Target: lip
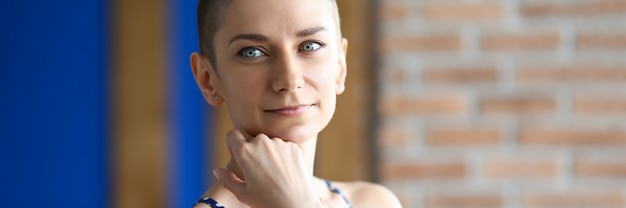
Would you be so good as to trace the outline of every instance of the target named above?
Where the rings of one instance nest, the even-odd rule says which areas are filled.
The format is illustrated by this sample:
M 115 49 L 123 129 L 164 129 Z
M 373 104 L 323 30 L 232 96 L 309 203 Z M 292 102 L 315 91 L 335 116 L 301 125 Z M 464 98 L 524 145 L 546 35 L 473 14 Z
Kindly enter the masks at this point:
M 309 104 L 311 105 L 300 105 L 292 106 L 277 108 L 278 109 L 265 110 L 265 112 L 276 114 L 282 116 L 291 116 L 298 115 L 302 114 L 306 112 L 314 106 L 314 104 Z

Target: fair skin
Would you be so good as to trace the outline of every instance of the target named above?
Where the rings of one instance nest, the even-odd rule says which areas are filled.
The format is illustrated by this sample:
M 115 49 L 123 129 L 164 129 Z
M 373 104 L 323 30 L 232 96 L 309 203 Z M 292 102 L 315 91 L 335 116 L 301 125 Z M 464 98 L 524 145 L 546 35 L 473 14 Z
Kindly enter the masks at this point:
M 211 66 L 206 58 L 196 52 L 190 57 L 194 76 L 207 102 L 212 105 L 226 104 L 235 127 L 226 136 L 227 145 L 231 158 L 227 169 L 220 168 L 213 170 L 217 181 L 204 196 L 209 196 L 228 208 L 237 207 L 345 207 L 345 203 L 339 195 L 330 191 L 323 180 L 313 176 L 314 158 L 318 134 L 329 122 L 334 112 L 336 96 L 343 93 L 346 75 L 345 55 L 348 41 L 338 36 L 339 32 L 327 1 L 300 1 L 296 3 L 288 0 L 260 0 L 250 1 L 234 0 L 228 8 L 221 27 L 215 35 L 216 66 Z M 390 191 L 381 186 L 365 182 L 333 182 L 347 197 L 354 207 L 400 207 L 398 200 Z M 199 203 L 198 208 L 210 206 Z

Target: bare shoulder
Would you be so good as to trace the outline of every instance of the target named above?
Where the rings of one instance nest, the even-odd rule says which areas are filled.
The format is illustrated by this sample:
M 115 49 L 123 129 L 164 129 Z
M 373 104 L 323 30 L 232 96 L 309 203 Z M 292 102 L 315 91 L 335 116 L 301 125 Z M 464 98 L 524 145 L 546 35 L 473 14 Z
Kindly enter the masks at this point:
M 345 195 L 353 206 L 354 207 L 387 207 L 391 208 L 398 207 L 402 207 L 397 197 L 387 188 L 381 185 L 373 183 L 361 181 L 349 182 L 335 182 L 331 182 Z

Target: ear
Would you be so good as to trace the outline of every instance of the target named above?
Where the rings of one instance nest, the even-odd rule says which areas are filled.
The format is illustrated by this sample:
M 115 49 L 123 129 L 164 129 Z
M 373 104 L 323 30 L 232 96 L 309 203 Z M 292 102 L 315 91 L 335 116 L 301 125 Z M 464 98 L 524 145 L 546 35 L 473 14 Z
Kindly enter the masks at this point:
M 342 94 L 345 90 L 345 83 L 347 75 L 347 70 L 346 57 L 348 45 L 348 40 L 344 38 L 342 38 L 340 44 L 342 50 L 339 51 L 339 62 L 340 72 L 337 81 L 337 85 L 336 94 L 338 95 Z
M 202 94 L 207 102 L 211 105 L 216 106 L 222 103 L 224 100 L 222 96 L 219 91 L 220 87 L 219 78 L 218 80 L 211 65 L 201 54 L 197 53 L 192 53 L 190 58 L 190 62 L 193 74 L 196 82 Z

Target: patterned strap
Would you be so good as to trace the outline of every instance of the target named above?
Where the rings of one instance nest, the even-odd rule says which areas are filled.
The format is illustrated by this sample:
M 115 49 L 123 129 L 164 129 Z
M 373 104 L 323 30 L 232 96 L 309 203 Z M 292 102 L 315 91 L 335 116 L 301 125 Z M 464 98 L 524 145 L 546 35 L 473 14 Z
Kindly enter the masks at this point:
M 196 204 L 201 203 L 207 204 L 213 208 L 226 208 L 213 199 L 209 197 L 204 197 L 199 200 L 198 201 Z M 340 195 L 348 206 L 350 208 L 352 208 L 352 206 L 345 195 L 335 186 L 329 181 L 327 180 L 325 181 L 330 190 L 335 193 Z
M 213 199 L 209 197 L 204 197 L 200 199 L 196 204 L 202 203 L 207 204 L 213 208 L 225 208 L 224 206 L 220 204 L 216 201 Z
M 340 195 L 348 206 L 349 208 L 353 208 L 352 207 L 351 203 L 348 200 L 346 196 L 335 186 L 328 180 L 326 180 L 326 183 L 329 188 L 331 191 Z

